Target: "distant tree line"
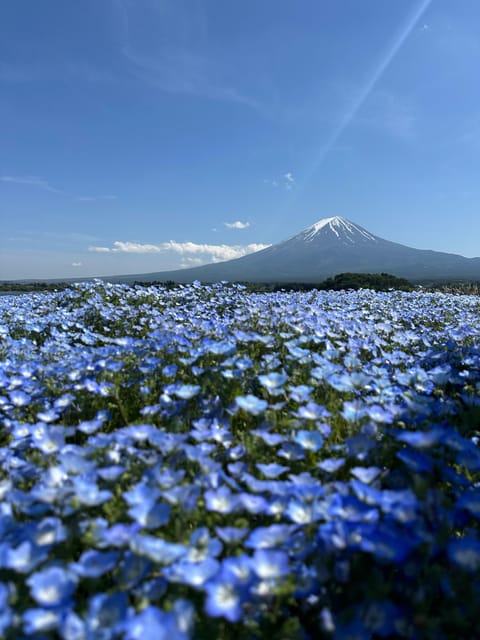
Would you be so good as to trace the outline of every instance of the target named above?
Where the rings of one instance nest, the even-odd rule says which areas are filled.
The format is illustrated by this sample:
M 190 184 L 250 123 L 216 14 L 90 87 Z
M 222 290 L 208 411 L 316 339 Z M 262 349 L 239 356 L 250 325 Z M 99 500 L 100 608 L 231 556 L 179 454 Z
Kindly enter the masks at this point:
M 0 283 L 0 292 L 17 292 L 21 293 L 38 292 L 46 292 L 66 289 L 71 286 L 71 283 L 62 282 L 58 283 L 42 282 L 12 282 L 4 281 Z
M 383 291 L 391 289 L 406 291 L 417 289 L 428 291 L 438 291 L 461 294 L 480 295 L 480 281 L 445 281 L 431 282 L 422 286 L 412 283 L 406 279 L 385 273 L 376 274 L 364 273 L 341 273 L 317 283 L 293 282 L 289 283 L 279 282 L 256 283 L 250 282 L 240 282 L 248 292 L 308 291 L 315 290 L 357 290 L 362 288 Z M 0 292 L 42 292 L 62 290 L 72 286 L 72 282 L 30 282 L 0 281 Z M 129 286 L 160 286 L 167 289 L 174 289 L 182 285 L 171 280 L 165 281 L 135 281 Z
M 341 273 L 336 275 L 318 283 L 277 283 L 273 290 L 302 291 L 307 291 L 315 289 L 320 290 L 347 290 L 370 289 L 378 291 L 385 291 L 390 289 L 405 290 L 403 291 L 413 290 L 414 286 L 407 280 L 387 273 L 374 274 L 364 273 Z

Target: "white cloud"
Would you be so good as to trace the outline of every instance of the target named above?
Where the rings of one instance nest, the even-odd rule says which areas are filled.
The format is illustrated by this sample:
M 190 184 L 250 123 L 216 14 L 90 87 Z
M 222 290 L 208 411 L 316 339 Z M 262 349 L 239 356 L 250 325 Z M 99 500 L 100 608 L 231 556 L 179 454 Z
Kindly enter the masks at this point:
M 111 247 L 97 246 L 91 246 L 87 249 L 92 252 L 103 253 L 157 254 L 173 253 L 182 256 L 184 266 L 192 266 L 191 259 L 196 264 L 211 262 L 219 262 L 236 258 L 267 248 L 271 245 L 258 243 L 251 243 L 247 245 L 227 245 L 199 244 L 191 242 L 184 242 L 182 243 L 171 240 L 160 244 L 147 244 L 131 242 L 115 241 Z
M 72 262 L 72 266 L 75 267 L 79 267 L 83 266 L 83 263 L 81 262 Z
M 295 180 L 291 172 L 287 172 L 283 177 L 284 177 L 285 181 L 284 185 L 287 190 L 291 190 L 294 186 L 295 184 Z
M 54 193 L 63 194 L 64 192 L 51 186 L 46 180 L 40 177 L 36 176 L 16 176 L 2 175 L 0 178 L 0 182 L 24 185 L 31 186 L 50 192 Z
M 230 223 L 226 222 L 222 223 L 228 228 L 233 229 L 239 229 L 237 230 L 249 228 L 248 227 L 250 226 L 250 222 L 245 222 L 237 221 Z
M 281 183 L 286 190 L 291 190 L 296 184 L 294 176 L 291 172 L 284 173 L 280 178 L 270 180 L 265 178 L 263 181 L 264 184 L 269 185 L 275 188 L 279 187 Z

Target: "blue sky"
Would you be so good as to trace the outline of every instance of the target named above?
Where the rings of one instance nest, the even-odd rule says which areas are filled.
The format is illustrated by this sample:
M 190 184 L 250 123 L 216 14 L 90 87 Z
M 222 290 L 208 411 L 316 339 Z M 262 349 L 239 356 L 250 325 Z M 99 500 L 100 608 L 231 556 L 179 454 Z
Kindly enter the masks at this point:
M 479 1 L 475 0 L 361 0 L 242 0 L 42 0 L 17 0 L 0 4 L 0 216 L 0 279 L 47 278 L 136 273 L 178 268 L 233 257 L 287 238 L 323 217 L 342 215 L 380 236 L 412 246 L 480 256 L 480 83 Z

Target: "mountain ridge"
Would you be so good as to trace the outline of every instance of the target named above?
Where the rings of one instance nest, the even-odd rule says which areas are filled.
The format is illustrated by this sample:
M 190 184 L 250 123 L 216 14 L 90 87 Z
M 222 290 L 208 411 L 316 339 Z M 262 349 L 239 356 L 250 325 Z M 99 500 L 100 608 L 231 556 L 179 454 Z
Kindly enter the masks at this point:
M 288 239 L 256 252 L 231 260 L 184 269 L 104 278 L 113 282 L 154 281 L 167 281 L 186 283 L 194 281 L 213 282 L 222 280 L 260 282 L 318 282 L 342 272 L 375 273 L 387 273 L 419 282 L 430 280 L 480 280 L 480 258 L 469 258 L 456 254 L 409 247 L 377 236 L 354 222 L 339 216 L 321 219 Z

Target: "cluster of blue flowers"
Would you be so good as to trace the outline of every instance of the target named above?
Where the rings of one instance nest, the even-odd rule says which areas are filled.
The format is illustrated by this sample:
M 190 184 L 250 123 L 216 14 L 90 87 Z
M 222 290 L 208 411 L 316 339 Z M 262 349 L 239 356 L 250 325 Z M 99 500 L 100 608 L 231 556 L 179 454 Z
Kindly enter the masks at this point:
M 480 298 L 424 293 L 326 292 L 249 294 L 241 285 L 182 286 L 172 289 L 103 284 L 79 284 L 63 292 L 0 298 L 0 637 L 76 640 L 226 638 L 438 639 L 479 637 L 480 570 Z

